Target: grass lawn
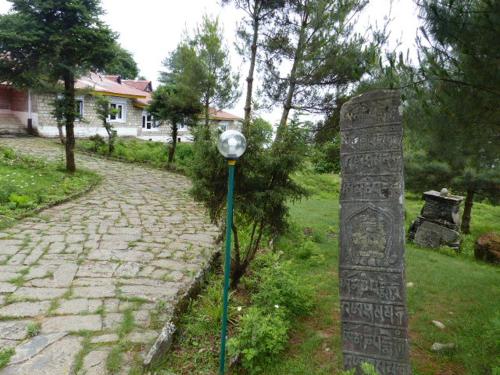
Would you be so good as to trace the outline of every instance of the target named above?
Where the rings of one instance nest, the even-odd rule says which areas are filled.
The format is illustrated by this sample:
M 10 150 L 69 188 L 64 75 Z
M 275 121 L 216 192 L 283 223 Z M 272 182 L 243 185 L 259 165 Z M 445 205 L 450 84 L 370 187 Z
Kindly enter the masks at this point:
M 19 155 L 9 148 L 0 147 L 0 229 L 12 225 L 20 218 L 31 215 L 41 209 L 63 201 L 88 190 L 100 181 L 100 177 L 95 173 L 79 169 L 75 174 L 67 174 L 61 165 L 54 163 L 48 163 L 41 160 Z
M 408 305 L 410 320 L 411 360 L 415 374 L 498 374 L 500 363 L 500 273 L 497 267 L 474 261 L 472 253 L 473 240 L 482 232 L 498 229 L 500 225 L 500 208 L 480 203 L 474 205 L 471 235 L 464 239 L 464 249 L 460 255 L 446 249 L 433 250 L 418 248 L 408 243 L 406 247 L 407 281 L 415 285 L 408 289 Z M 313 286 L 315 294 L 315 307 L 312 314 L 295 322 L 290 336 L 288 348 L 281 355 L 274 358 L 273 366 L 266 369 L 265 374 L 302 375 L 338 374 L 341 370 L 341 352 L 338 283 L 339 177 L 332 175 L 298 175 L 298 179 L 312 191 L 313 195 L 291 207 L 292 231 L 279 239 L 274 248 L 284 251 L 284 257 L 290 260 L 303 282 Z M 173 372 L 177 374 L 217 374 L 218 361 L 221 274 L 212 275 L 205 291 L 193 302 L 179 324 L 179 334 L 172 350 L 158 367 L 159 374 Z M 419 196 L 408 194 L 406 203 L 407 225 L 417 216 L 423 203 Z M 305 259 L 294 250 L 304 233 L 315 245 L 313 255 Z M 239 291 L 231 296 L 231 319 L 238 315 L 237 306 L 245 306 L 249 298 Z M 430 347 L 434 342 L 455 343 L 457 348 L 439 353 L 431 352 Z M 438 320 L 445 324 L 443 331 L 432 324 L 431 320 Z
M 110 155 L 108 153 L 108 146 L 104 143 L 100 143 L 90 139 L 81 140 L 77 140 L 77 148 L 89 152 L 98 154 L 102 156 L 111 157 L 127 162 L 142 163 L 150 165 L 157 168 L 165 169 L 167 168 L 177 170 L 181 172 L 186 172 L 187 167 L 192 159 L 192 145 L 187 143 L 177 143 L 174 165 L 169 166 L 167 162 L 168 156 L 168 144 L 159 142 L 147 141 L 134 138 L 120 138 L 116 140 L 114 152 Z

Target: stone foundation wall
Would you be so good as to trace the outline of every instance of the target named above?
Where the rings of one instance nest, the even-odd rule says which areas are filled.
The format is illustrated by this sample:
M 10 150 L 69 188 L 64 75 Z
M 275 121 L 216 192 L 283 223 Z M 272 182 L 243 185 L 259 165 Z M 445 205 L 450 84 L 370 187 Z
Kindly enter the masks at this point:
M 83 119 L 75 121 L 75 136 L 80 137 L 88 137 L 97 134 L 105 136 L 107 134 L 96 112 L 96 105 L 94 96 L 90 95 L 81 96 L 77 95 L 77 99 L 83 99 Z M 113 125 L 119 136 L 137 136 L 138 132 L 142 125 L 142 114 L 143 110 L 133 106 L 132 99 L 117 97 L 109 97 L 111 101 L 124 105 L 125 117 L 123 121 L 119 122 L 113 122 Z M 38 94 L 35 101 L 38 108 L 38 121 L 37 128 L 41 136 L 54 137 L 58 135 L 56 119 L 52 116 L 54 96 L 49 94 Z

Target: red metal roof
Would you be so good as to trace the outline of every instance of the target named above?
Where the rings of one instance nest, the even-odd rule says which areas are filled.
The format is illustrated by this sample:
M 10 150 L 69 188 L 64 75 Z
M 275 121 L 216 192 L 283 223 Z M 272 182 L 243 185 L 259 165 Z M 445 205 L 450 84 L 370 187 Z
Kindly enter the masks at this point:
M 151 92 L 152 90 L 152 82 L 147 80 L 122 80 L 122 83 L 126 84 L 139 90 L 147 92 Z
M 80 89 L 88 89 L 105 94 L 129 97 L 132 98 L 147 98 L 147 93 L 125 84 L 121 84 L 106 77 L 102 75 L 94 73 L 91 73 L 86 76 L 84 76 L 78 79 L 75 84 L 75 88 Z
M 211 119 L 225 121 L 243 121 L 243 118 L 242 118 L 221 110 L 217 110 L 213 108 L 209 108 L 209 115 Z

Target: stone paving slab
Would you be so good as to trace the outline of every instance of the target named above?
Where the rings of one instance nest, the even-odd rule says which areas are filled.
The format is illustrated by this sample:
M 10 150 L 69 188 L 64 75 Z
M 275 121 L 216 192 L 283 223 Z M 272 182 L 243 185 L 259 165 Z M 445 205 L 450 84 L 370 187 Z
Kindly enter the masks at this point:
M 97 171 L 103 176 L 103 182 L 96 189 L 77 199 L 45 210 L 39 215 L 22 221 L 10 228 L 0 232 L 0 346 L 14 347 L 16 351 L 9 365 L 0 371 L 0 375 L 20 374 L 39 375 L 66 375 L 75 373 L 75 366 L 81 366 L 77 374 L 107 374 L 106 359 L 114 347 L 124 340 L 144 355 L 160 332 L 160 328 L 171 316 L 178 298 L 190 288 L 197 274 L 206 268 L 216 249 L 215 240 L 219 233 L 218 228 L 210 224 L 203 209 L 188 196 L 190 182 L 180 175 L 130 164 L 119 163 L 85 155 L 77 155 L 77 166 Z M 32 156 L 55 160 L 63 160 L 65 151 L 52 140 L 33 138 L 0 139 L 0 143 Z M 121 373 L 125 373 L 138 353 L 124 353 Z

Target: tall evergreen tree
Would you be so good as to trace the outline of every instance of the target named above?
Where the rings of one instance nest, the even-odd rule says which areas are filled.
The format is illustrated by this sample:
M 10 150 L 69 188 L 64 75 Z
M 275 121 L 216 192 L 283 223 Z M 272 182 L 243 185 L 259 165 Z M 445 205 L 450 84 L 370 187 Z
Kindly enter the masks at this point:
M 191 42 L 195 47 L 199 59 L 203 67 L 205 73 L 201 83 L 202 101 L 205 126 L 208 130 L 210 116 L 209 111 L 209 107 L 222 108 L 231 106 L 238 98 L 240 94 L 238 90 L 239 78 L 232 70 L 229 58 L 229 53 L 223 42 L 223 38 L 222 31 L 217 18 L 211 20 L 208 16 L 204 16 L 201 24 L 198 28 L 194 37 Z
M 273 35 L 267 39 L 266 50 L 266 64 L 265 93 L 272 102 L 282 103 L 283 110 L 280 122 L 280 129 L 286 126 L 291 110 L 323 113 L 332 107 L 340 90 L 356 82 L 368 71 L 378 55 L 378 40 L 371 43 L 353 31 L 353 18 L 363 9 L 367 2 L 363 0 L 290 0 L 281 15 L 275 18 Z M 284 62 L 290 67 L 283 76 Z
M 139 73 L 139 69 L 135 60 L 130 52 L 117 43 L 113 47 L 113 57 L 110 61 L 106 63 L 104 70 L 105 73 L 109 75 L 118 75 L 125 79 L 136 79 Z
M 153 100 L 149 107 L 149 111 L 157 118 L 169 122 L 171 129 L 172 143 L 169 149 L 168 162 L 172 163 L 175 157 L 178 129 L 179 125 L 194 125 L 202 111 L 201 97 L 202 95 L 202 87 L 200 83 L 204 80 L 206 72 L 193 47 L 182 41 L 175 51 L 165 60 L 164 64 L 167 68 L 167 71 L 163 72 L 161 78 L 162 84 L 153 94 Z
M 232 3 L 239 9 L 243 10 L 247 16 L 243 21 L 238 30 L 238 36 L 243 43 L 244 47 L 239 49 L 240 54 L 249 59 L 249 71 L 246 79 L 247 85 L 244 109 L 245 113 L 244 122 L 246 128 L 250 122 L 251 118 L 254 76 L 257 63 L 258 49 L 262 41 L 262 34 L 266 27 L 266 23 L 273 18 L 280 9 L 284 7 L 285 0 L 223 0 L 223 4 Z
M 452 187 L 455 191 L 467 195 L 462 220 L 462 232 L 470 233 L 471 214 L 474 198 L 478 195 L 496 200 L 500 198 L 500 105 L 500 72 L 498 48 L 494 48 L 500 37 L 500 2 L 492 0 L 424 0 L 420 4 L 425 24 L 420 42 L 421 62 L 420 75 L 423 85 L 417 87 L 414 100 L 410 102 L 409 109 L 413 115 L 407 117 L 414 138 L 420 138 L 421 150 L 416 161 L 408 171 L 410 179 L 430 181 L 426 176 L 434 176 L 435 180 Z
M 64 102 L 62 109 L 65 121 L 66 139 L 66 167 L 69 172 L 74 172 L 76 168 L 74 156 L 74 122 L 77 115 L 75 105 L 75 81 L 79 75 L 86 73 L 90 70 L 102 70 L 108 61 L 113 58 L 113 47 L 116 36 L 99 18 L 103 11 L 98 0 L 9 0 L 12 4 L 12 11 L 0 17 L 0 80 L 9 82 L 19 87 L 40 87 L 46 85 L 55 85 L 60 79 L 64 84 Z

